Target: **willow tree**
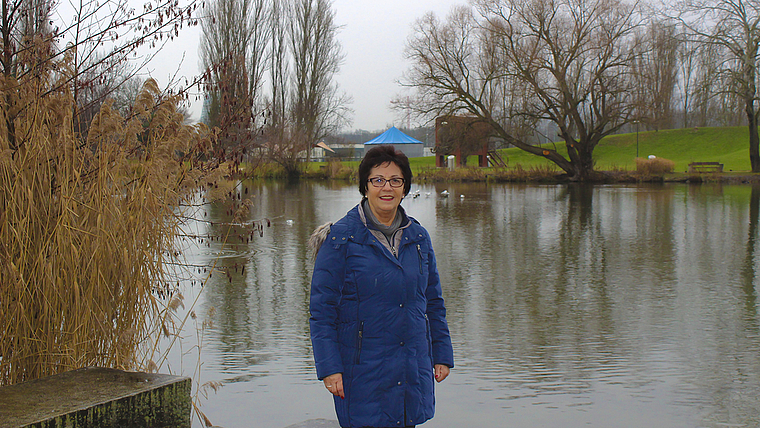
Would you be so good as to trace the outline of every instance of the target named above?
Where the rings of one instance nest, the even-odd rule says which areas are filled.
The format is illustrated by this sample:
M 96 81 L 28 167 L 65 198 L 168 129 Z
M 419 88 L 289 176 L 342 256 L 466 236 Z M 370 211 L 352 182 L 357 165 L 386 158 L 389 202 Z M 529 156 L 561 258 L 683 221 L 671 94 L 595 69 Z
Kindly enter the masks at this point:
M 602 138 L 615 132 L 632 119 L 633 110 L 631 96 L 633 85 L 630 65 L 635 54 L 635 30 L 640 24 L 635 8 L 617 0 L 480 0 L 474 2 L 475 8 L 456 8 L 443 23 L 430 13 L 417 21 L 407 46 L 406 55 L 413 64 L 404 79 L 404 84 L 416 90 L 418 112 L 425 115 L 462 114 L 480 118 L 491 125 L 497 137 L 527 152 L 544 157 L 555 164 L 574 180 L 588 180 L 594 175 L 593 151 Z M 533 144 L 514 130 L 550 121 L 558 128 L 565 150 Z

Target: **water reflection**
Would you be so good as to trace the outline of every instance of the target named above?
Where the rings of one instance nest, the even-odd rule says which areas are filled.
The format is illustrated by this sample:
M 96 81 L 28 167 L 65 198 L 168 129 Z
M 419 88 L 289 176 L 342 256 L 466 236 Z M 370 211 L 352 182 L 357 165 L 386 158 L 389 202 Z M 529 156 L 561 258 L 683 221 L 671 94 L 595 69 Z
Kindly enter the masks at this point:
M 437 417 L 425 427 L 488 426 L 546 426 L 641 426 L 676 427 L 741 425 L 754 426 L 760 422 L 760 336 L 758 332 L 756 246 L 760 216 L 760 186 L 613 186 L 495 185 L 458 183 L 420 186 L 422 196 L 405 200 L 403 206 L 431 232 L 444 287 L 457 364 L 451 378 L 439 386 Z M 334 183 L 240 183 L 254 203 L 249 220 L 270 220 L 272 227 L 248 240 L 243 231 L 232 231 L 230 243 L 224 247 L 217 241 L 187 252 L 193 264 L 215 264 L 226 273 L 214 272 L 200 299 L 199 313 L 216 310 L 203 347 L 203 378 L 227 384 L 203 406 L 216 425 L 282 427 L 313 418 L 335 419 L 330 399 L 314 376 L 308 332 L 308 287 L 312 267 L 304 244 L 314 227 L 339 218 L 359 201 L 356 187 Z M 208 207 L 212 224 L 193 225 L 209 234 L 218 234 L 231 217 L 225 207 Z M 451 197 L 439 196 L 445 188 Z
M 758 228 L 760 220 L 760 184 L 753 184 L 751 191 L 749 203 L 749 224 L 747 238 L 746 250 L 743 267 L 741 271 L 742 275 L 743 285 L 744 292 L 746 296 L 746 307 L 747 317 L 753 321 L 757 320 L 757 299 L 754 282 L 757 277 L 756 262 L 756 242 L 758 234 Z

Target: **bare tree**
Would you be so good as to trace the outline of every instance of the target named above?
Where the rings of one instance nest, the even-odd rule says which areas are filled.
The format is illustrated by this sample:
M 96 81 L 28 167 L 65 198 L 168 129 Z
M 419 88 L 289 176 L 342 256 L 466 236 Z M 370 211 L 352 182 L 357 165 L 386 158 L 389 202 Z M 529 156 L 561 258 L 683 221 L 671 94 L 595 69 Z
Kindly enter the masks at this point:
M 271 19 L 271 2 L 267 0 L 249 0 L 253 5 L 249 22 L 252 29 L 249 42 L 248 61 L 247 65 L 249 80 L 249 93 L 253 101 L 254 111 L 260 110 L 260 106 L 262 95 L 262 89 L 267 60 L 268 49 L 268 42 L 271 37 L 272 30 L 270 25 Z
M 299 0 L 294 3 L 289 39 L 293 59 L 292 110 L 293 142 L 297 144 L 299 152 L 305 150 L 308 155 L 312 146 L 329 133 L 337 131 L 347 120 L 347 105 L 350 100 L 344 95 L 340 94 L 334 79 L 344 58 L 337 36 L 339 28 L 334 21 L 334 13 L 331 0 Z
M 677 87 L 679 42 L 676 27 L 663 21 L 653 20 L 648 25 L 645 32 L 641 36 L 642 40 L 639 45 L 642 50 L 641 54 L 634 57 L 634 72 L 633 76 L 637 83 L 636 93 L 637 117 L 639 121 L 654 129 L 670 128 L 674 122 L 673 110 L 675 99 L 675 91 Z
M 44 40 L 49 48 L 55 36 L 51 28 L 50 21 L 53 5 L 52 0 L 3 0 L 2 5 L 2 20 L 0 24 L 0 33 L 3 51 L 0 60 L 0 65 L 5 76 L 15 76 L 17 72 L 17 67 L 21 64 L 20 53 L 34 49 L 34 44 Z
M 216 0 L 210 7 L 209 14 L 201 21 L 202 33 L 200 45 L 201 61 L 206 73 L 206 93 L 210 98 L 208 115 L 209 125 L 220 128 L 220 140 L 226 147 L 236 147 L 249 144 L 255 134 L 255 128 L 253 120 L 255 116 L 254 107 L 258 101 L 263 80 L 263 72 L 265 64 L 266 46 L 269 30 L 268 21 L 269 5 L 267 0 Z
M 130 116 L 132 108 L 137 98 L 141 92 L 146 80 L 138 76 L 136 76 L 128 80 L 115 91 L 110 98 L 112 102 L 112 108 L 125 117 Z
M 288 28 L 286 24 L 290 19 L 290 10 L 288 1 L 278 0 L 273 0 L 272 7 L 271 22 L 272 34 L 269 58 L 269 72 L 271 88 L 271 98 L 268 104 L 267 114 L 268 118 L 267 131 L 270 141 L 283 141 L 285 137 L 285 132 L 288 119 L 287 114 L 289 107 L 289 75 L 290 71 L 287 40 L 288 36 Z
M 348 98 L 339 93 L 334 78 L 344 57 L 336 37 L 338 28 L 334 21 L 334 13 L 330 0 L 216 0 L 207 19 L 203 23 L 202 55 L 208 81 L 207 92 L 211 95 L 203 111 L 209 123 L 221 129 L 223 139 L 256 141 L 271 160 L 281 164 L 290 176 L 298 176 L 305 152 L 307 159 L 311 146 L 328 134 L 336 131 L 347 120 Z M 265 74 L 269 85 L 267 94 L 263 85 Z M 251 133 L 261 130 L 262 136 Z
M 22 0 L 21 27 L 21 40 L 22 44 L 28 44 L 35 36 L 43 38 L 50 38 L 54 36 L 51 17 L 54 8 L 54 4 L 53 0 Z
M 678 82 L 680 99 L 680 108 L 682 111 L 682 128 L 686 128 L 690 126 L 690 113 L 692 109 L 693 98 L 691 93 L 696 85 L 695 81 L 697 70 L 697 44 L 683 39 L 679 45 L 678 56 L 679 74 Z
M 709 126 L 718 124 L 715 118 L 720 114 L 717 94 L 722 92 L 724 74 L 720 73 L 719 69 L 722 58 L 721 50 L 718 46 L 702 44 L 692 41 L 687 41 L 693 48 L 692 54 L 694 63 L 689 86 L 692 88 L 687 94 L 691 102 L 686 106 L 692 117 L 693 126 Z
M 479 16 L 474 16 L 469 8 L 457 8 L 443 25 L 431 14 L 418 21 L 407 47 L 407 56 L 414 64 L 405 77 L 405 84 L 417 89 L 420 114 L 463 113 L 487 120 L 504 141 L 528 152 L 551 160 L 575 180 L 587 180 L 593 175 L 593 150 L 602 138 L 615 132 L 632 119 L 630 65 L 635 51 L 634 30 L 641 24 L 633 8 L 615 0 L 481 0 L 475 2 Z M 531 144 L 511 129 L 520 129 L 543 120 L 554 122 L 565 145 L 567 157 L 555 148 Z
M 760 3 L 754 0 L 683 0 L 677 4 L 677 8 L 672 15 L 675 20 L 686 29 L 692 40 L 708 46 L 715 46 L 725 55 L 720 58 L 718 73 L 731 82 L 721 94 L 724 102 L 730 104 L 732 95 L 737 96 L 743 101 L 749 134 L 749 153 L 752 172 L 760 172 L 760 138 L 758 134 L 758 109 L 756 103 L 758 95 L 757 87 L 758 69 L 758 61 L 760 53 Z
M 289 177 L 299 176 L 302 162 L 308 159 L 312 146 L 326 136 L 337 131 L 348 119 L 350 98 L 340 93 L 334 79 L 344 58 L 337 37 L 338 27 L 335 23 L 331 0 L 300 0 L 289 2 L 275 0 L 273 4 L 272 23 L 272 41 L 270 47 L 270 64 L 271 98 L 268 104 L 266 135 L 268 157 L 283 167 Z
M 107 58 L 107 52 L 94 52 L 87 63 L 81 64 L 80 70 L 76 77 L 79 83 L 76 87 L 74 92 L 77 109 L 75 120 L 75 130 L 78 134 L 83 136 L 87 134 L 90 124 L 99 112 L 102 106 L 106 101 L 115 97 L 122 87 L 130 81 L 136 79 L 142 82 L 137 90 L 138 94 L 142 87 L 143 80 L 136 76 L 136 71 L 129 63 L 118 57 Z

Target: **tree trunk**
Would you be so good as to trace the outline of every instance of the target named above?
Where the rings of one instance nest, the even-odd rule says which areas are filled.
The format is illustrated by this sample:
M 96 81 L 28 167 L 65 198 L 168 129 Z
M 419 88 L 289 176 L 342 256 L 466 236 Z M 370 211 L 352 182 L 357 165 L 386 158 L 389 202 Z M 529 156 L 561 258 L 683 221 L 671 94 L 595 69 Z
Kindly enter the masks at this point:
M 587 150 L 581 149 L 576 151 L 576 156 L 571 158 L 575 173 L 572 177 L 577 181 L 586 181 L 593 176 L 594 164 L 592 153 L 592 150 Z
M 580 163 L 578 164 L 577 171 L 578 171 L 577 175 L 578 181 L 586 181 L 592 177 L 594 171 L 593 164 L 594 163 L 591 154 L 588 154 L 588 156 L 583 156 Z
M 749 152 L 752 172 L 756 173 L 760 171 L 760 138 L 758 134 L 758 118 L 755 110 L 754 99 L 751 98 L 747 100 L 746 112 L 748 121 L 749 137 Z
M 752 172 L 760 172 L 760 157 L 758 129 L 758 120 L 755 103 L 757 92 L 755 81 L 757 74 L 757 51 L 758 45 L 756 41 L 755 43 L 748 43 L 747 52 L 747 57 L 744 63 L 744 75 L 746 87 L 746 91 L 744 97 L 746 105 L 745 109 L 748 121 L 749 137 L 749 151 L 751 167 Z
M 2 26 L 0 30 L 2 37 L 2 54 L 0 54 L 0 60 L 4 77 L 4 84 L 7 85 L 15 75 L 13 65 L 14 59 L 13 55 L 14 51 L 11 33 L 13 23 L 8 20 L 11 16 L 8 1 L 2 0 Z M 15 130 L 15 114 L 10 114 L 6 113 L 5 121 L 6 121 L 7 136 L 10 149 L 14 151 L 17 150 Z M 13 105 L 11 97 L 12 91 L 6 91 L 6 87 L 3 88 L 3 100 L 7 106 Z
M 567 131 L 562 133 L 570 162 L 571 169 L 563 168 L 574 181 L 586 181 L 592 177 L 594 165 L 593 154 L 593 150 L 597 143 L 594 139 L 589 138 L 578 140 L 572 137 Z

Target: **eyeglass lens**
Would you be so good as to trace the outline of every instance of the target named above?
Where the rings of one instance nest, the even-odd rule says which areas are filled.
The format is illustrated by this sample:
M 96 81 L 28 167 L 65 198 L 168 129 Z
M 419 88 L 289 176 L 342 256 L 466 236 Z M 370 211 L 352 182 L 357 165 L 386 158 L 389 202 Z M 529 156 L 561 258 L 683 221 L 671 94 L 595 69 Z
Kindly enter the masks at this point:
M 399 187 L 403 185 L 404 180 L 400 178 L 394 178 L 388 179 L 377 177 L 379 178 L 373 178 L 369 180 L 375 187 L 383 187 L 387 181 L 391 187 Z

